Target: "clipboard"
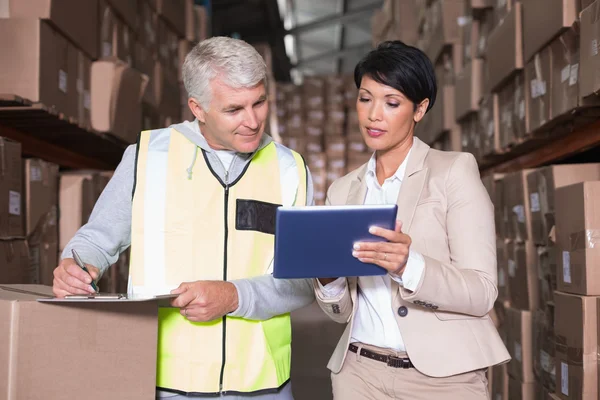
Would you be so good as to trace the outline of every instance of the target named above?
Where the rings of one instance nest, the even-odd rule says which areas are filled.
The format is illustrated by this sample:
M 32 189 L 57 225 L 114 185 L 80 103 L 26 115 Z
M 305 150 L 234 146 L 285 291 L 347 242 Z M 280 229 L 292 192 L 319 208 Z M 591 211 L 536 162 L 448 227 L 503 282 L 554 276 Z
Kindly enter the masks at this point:
M 80 295 L 69 295 L 64 298 L 50 297 L 38 298 L 36 301 L 46 303 L 108 303 L 131 302 L 135 302 L 158 301 L 159 307 L 170 307 L 170 300 L 175 298 L 179 295 L 174 294 L 152 295 L 131 294 L 121 293 L 96 293 L 98 294 Z
M 393 205 L 326 206 L 298 207 L 278 207 L 276 215 L 275 251 L 273 274 L 274 278 L 283 279 L 330 278 L 386 275 L 387 271 L 383 268 L 373 264 L 365 264 L 352 256 L 353 246 L 355 242 L 381 242 L 386 240 L 369 233 L 369 227 L 376 226 L 391 230 L 395 228 L 398 206 Z

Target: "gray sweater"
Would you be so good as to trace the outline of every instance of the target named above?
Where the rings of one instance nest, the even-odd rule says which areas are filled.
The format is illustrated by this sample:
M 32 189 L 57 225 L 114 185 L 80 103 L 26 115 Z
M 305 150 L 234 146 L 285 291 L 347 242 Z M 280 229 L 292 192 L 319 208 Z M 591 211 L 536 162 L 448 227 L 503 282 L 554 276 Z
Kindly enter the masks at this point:
M 128 248 L 131 243 L 132 194 L 134 178 L 136 145 L 131 145 L 127 149 L 113 176 L 98 200 L 87 224 L 80 229 L 68 244 L 62 254 L 62 258 L 69 258 L 72 249 L 76 249 L 84 261 L 99 268 L 102 274 L 117 261 L 119 254 Z M 238 290 L 239 308 L 229 315 L 254 320 L 265 320 L 306 306 L 314 300 L 312 280 L 284 280 L 274 279 L 271 274 L 250 278 L 231 281 Z M 226 172 L 215 151 L 210 148 L 200 132 L 198 124 L 195 120 L 173 126 L 194 143 L 207 152 L 208 161 L 215 172 L 224 182 Z M 239 153 L 228 174 L 229 182 L 237 179 L 253 156 Z M 311 176 L 308 172 L 307 205 L 313 205 L 313 186 Z M 258 148 L 263 148 L 273 140 L 265 133 Z

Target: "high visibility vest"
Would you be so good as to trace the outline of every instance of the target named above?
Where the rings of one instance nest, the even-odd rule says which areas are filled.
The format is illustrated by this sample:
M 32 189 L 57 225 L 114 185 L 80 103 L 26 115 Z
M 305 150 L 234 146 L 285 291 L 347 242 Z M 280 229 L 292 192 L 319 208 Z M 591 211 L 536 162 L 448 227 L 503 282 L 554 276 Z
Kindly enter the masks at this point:
M 296 153 L 274 142 L 256 152 L 244 171 L 234 182 L 223 182 L 212 170 L 203 151 L 174 128 L 142 132 L 138 144 L 135 187 L 133 200 L 130 278 L 130 293 L 162 294 L 184 282 L 203 280 L 235 280 L 266 274 L 274 257 L 274 210 L 282 201 L 282 192 L 292 196 L 294 205 L 306 205 L 306 169 L 303 159 Z M 289 313 L 263 321 L 255 321 L 226 316 L 214 321 L 203 323 L 190 322 L 175 308 L 160 308 L 157 368 L 157 387 L 171 391 L 190 394 L 267 392 L 279 390 L 290 379 L 291 345 L 291 323 Z M 298 179 L 291 183 L 282 178 L 283 168 L 289 171 L 290 165 L 297 170 Z

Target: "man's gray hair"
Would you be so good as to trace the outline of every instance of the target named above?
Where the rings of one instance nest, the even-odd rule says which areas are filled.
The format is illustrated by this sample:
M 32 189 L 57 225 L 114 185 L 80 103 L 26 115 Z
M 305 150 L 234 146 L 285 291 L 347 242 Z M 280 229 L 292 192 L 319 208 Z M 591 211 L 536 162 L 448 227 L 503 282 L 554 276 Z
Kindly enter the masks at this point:
M 244 41 L 227 37 L 213 37 L 199 43 L 188 53 L 182 67 L 182 75 L 185 88 L 189 96 L 197 100 L 204 109 L 208 110 L 212 95 L 210 84 L 217 74 L 224 84 L 236 89 L 253 87 L 262 82 L 267 83 L 267 69 L 263 59 L 253 46 Z

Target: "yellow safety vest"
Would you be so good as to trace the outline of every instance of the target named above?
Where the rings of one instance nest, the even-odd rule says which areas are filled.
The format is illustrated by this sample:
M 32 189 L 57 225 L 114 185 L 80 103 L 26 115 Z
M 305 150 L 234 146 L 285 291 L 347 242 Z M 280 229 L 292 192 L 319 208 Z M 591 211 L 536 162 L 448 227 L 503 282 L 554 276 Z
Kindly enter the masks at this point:
M 296 153 L 274 142 L 258 151 L 235 182 L 222 182 L 212 171 L 203 151 L 174 128 L 142 132 L 138 146 L 132 216 L 132 235 L 130 277 L 130 293 L 162 294 L 182 283 L 200 280 L 231 280 L 248 278 L 266 274 L 274 256 L 274 236 L 272 231 L 275 205 L 282 204 L 282 190 L 295 191 L 295 205 L 306 205 L 306 171 L 303 159 Z M 188 394 L 269 392 L 279 390 L 290 379 L 291 345 L 291 325 L 289 313 L 263 321 L 254 321 L 227 316 L 207 323 L 190 322 L 175 308 L 160 308 L 159 313 L 159 329 L 157 371 L 157 388 Z M 280 165 L 290 166 L 290 160 L 297 170 L 298 182 L 292 187 L 282 179 Z M 188 171 L 193 154 L 196 159 L 192 169 Z

